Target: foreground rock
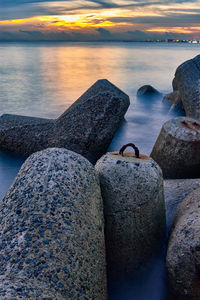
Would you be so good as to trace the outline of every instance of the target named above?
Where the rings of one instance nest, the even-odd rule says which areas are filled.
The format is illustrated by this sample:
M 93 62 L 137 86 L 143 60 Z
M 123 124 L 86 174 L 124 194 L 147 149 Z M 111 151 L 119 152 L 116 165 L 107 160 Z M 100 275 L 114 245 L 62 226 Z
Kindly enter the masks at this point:
M 161 93 L 153 87 L 150 85 L 145 85 L 141 87 L 140 87 L 137 92 L 137 96 L 139 99 L 146 100 L 144 99 L 148 100 L 148 99 L 152 100 L 153 98 L 157 98 L 162 96 L 162 93 Z
M 196 56 L 196 57 L 185 62 L 178 67 L 175 74 L 175 78 L 173 81 L 173 86 L 174 90 L 178 90 L 180 94 L 180 97 L 183 103 L 184 109 L 188 117 L 197 118 L 195 119 L 200 119 L 200 55 Z
M 67 150 L 53 148 L 36 153 L 29 157 L 23 165 L 13 184 L 10 188 L 6 196 L 0 204 L 0 216 L 1 220 L 0 231 L 0 299 L 106 299 L 106 281 L 104 235 L 103 208 L 99 182 L 92 165 L 84 158 L 77 154 Z
M 166 212 L 167 230 L 169 231 L 174 220 L 174 218 L 177 212 L 177 208 L 178 206 L 184 199 L 186 197 L 192 192 L 196 189 L 200 187 L 200 179 L 198 178 L 196 179 L 172 179 L 164 180 L 164 188 L 165 202 Z
M 29 155 L 34 152 L 50 147 L 62 147 L 76 152 L 84 156 L 92 162 L 94 162 L 105 153 L 115 133 L 124 117 L 130 103 L 128 96 L 107 80 L 99 80 L 88 90 L 65 112 L 57 120 L 44 120 L 39 122 L 33 118 L 25 118 L 20 122 L 19 118 L 17 123 L 8 119 L 6 124 L 5 116 L 0 117 L 0 148 L 24 155 Z M 12 119 L 17 119 L 14 115 Z
M 164 235 L 165 227 L 165 211 L 163 189 L 163 182 L 162 173 L 158 165 L 152 159 L 142 155 L 138 159 L 131 153 L 125 153 L 123 157 L 117 153 L 108 153 L 97 162 L 95 168 L 100 177 L 102 195 L 104 203 L 106 248 L 107 248 L 107 256 L 108 274 L 117 277 L 132 273 L 134 269 L 139 267 L 153 252 L 158 245 Z
M 197 189 L 186 198 L 182 203 L 179 208 L 177 216 L 174 224 L 174 228 L 170 237 L 167 254 L 167 267 L 172 293 L 172 297 L 170 298 L 184 300 L 200 300 L 200 276 L 199 278 L 200 270 L 200 198 L 200 189 Z
M 152 151 L 151 156 L 160 166 L 163 172 L 164 178 L 195 178 L 200 177 L 200 123 L 194 119 L 183 117 L 177 117 L 166 122 L 163 126 L 154 146 Z

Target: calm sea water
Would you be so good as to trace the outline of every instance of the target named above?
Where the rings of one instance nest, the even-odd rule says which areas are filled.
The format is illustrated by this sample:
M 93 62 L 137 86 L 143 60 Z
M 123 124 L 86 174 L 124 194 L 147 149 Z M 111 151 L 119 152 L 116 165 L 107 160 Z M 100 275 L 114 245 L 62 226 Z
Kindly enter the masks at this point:
M 176 67 L 182 62 L 200 53 L 200 45 L 192 44 L 124 43 L 12 43 L 0 43 L 0 114 L 7 113 L 53 118 L 57 117 L 65 110 L 89 87 L 97 80 L 101 78 L 107 78 L 130 96 L 131 104 L 126 116 L 126 121 L 122 124 L 108 150 L 119 150 L 122 145 L 129 142 L 134 142 L 144 154 L 150 154 L 151 150 L 162 125 L 166 120 L 173 117 L 177 113 L 167 113 L 160 100 L 143 102 L 136 99 L 136 93 L 138 88 L 146 84 L 151 84 L 161 92 L 166 93 L 172 90 L 171 84 Z M 167 296 L 167 283 L 164 262 L 164 250 L 162 250 L 130 281 L 123 282 L 116 286 L 110 286 L 110 299 L 117 300 L 147 300 L 164 300 Z M 3 197 L 19 169 L 24 159 L 20 157 L 13 156 L 6 153 L 0 152 L 0 198 Z

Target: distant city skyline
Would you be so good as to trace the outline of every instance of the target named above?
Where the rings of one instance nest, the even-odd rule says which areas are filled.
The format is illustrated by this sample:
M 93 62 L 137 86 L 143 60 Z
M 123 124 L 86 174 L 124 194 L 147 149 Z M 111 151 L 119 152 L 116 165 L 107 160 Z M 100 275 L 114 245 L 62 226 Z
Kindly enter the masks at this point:
M 104 0 L 92 0 L 88 1 L 78 0 L 59 1 L 51 0 L 0 0 L 0 41 L 41 41 L 45 40 L 52 41 L 133 41 L 160 40 L 174 39 L 183 40 L 200 40 L 200 0 L 193 1 L 181 0 L 148 0 L 144 1 L 140 0 L 114 0 L 110 1 Z

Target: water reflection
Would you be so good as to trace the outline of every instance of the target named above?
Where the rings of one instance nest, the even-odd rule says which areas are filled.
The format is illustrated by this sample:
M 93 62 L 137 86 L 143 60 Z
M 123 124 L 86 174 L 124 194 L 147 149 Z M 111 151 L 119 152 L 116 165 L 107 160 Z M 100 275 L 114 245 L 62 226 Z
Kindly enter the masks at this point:
M 0 100 L 0 113 L 13 113 L 44 117 L 56 117 L 72 103 L 92 84 L 99 78 L 107 78 L 126 92 L 128 93 L 131 99 L 131 105 L 130 110 L 135 110 L 134 102 L 137 89 L 144 84 L 150 84 L 159 90 L 166 91 L 171 89 L 171 82 L 175 70 L 178 65 L 185 60 L 190 58 L 199 53 L 198 45 L 179 45 L 132 43 L 60 43 L 56 44 L 46 43 L 24 43 L 18 44 L 0 43 L 0 59 L 1 63 L 0 74 L 0 85 L 1 89 Z

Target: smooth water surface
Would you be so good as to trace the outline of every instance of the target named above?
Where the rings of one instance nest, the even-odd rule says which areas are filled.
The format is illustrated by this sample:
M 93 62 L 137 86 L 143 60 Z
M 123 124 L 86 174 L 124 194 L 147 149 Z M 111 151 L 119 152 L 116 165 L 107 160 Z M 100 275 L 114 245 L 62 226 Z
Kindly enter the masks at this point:
M 37 43 L 0 43 L 0 114 L 7 113 L 53 118 L 57 117 L 89 87 L 97 80 L 101 78 L 106 78 L 122 89 L 130 96 L 131 104 L 125 119 L 108 150 L 119 150 L 122 145 L 129 142 L 135 143 L 143 153 L 150 154 L 151 150 L 162 125 L 166 120 L 176 115 L 176 113 L 168 113 L 161 103 L 161 99 L 143 102 L 136 99 L 136 90 L 144 84 L 151 84 L 161 92 L 166 93 L 172 91 L 171 84 L 175 70 L 179 64 L 199 54 L 200 46 L 195 44 L 138 43 Z M 110 299 L 117 300 L 164 300 L 167 296 L 167 284 L 164 260 L 164 250 L 162 250 L 137 273 L 133 280 L 123 282 L 110 288 Z M 3 197 L 23 162 L 23 158 L 0 152 L 0 198 Z

